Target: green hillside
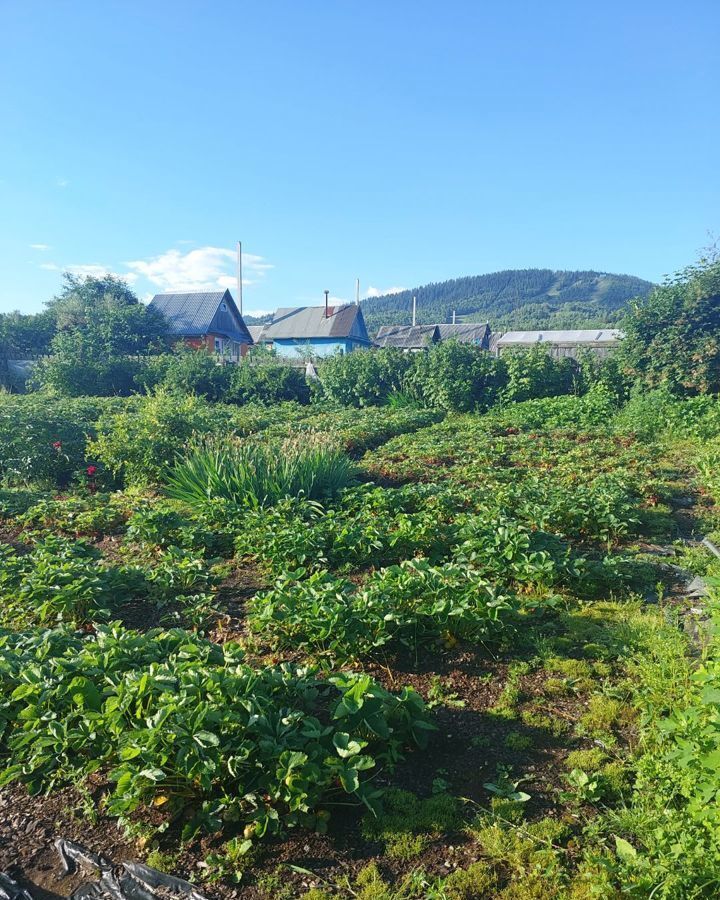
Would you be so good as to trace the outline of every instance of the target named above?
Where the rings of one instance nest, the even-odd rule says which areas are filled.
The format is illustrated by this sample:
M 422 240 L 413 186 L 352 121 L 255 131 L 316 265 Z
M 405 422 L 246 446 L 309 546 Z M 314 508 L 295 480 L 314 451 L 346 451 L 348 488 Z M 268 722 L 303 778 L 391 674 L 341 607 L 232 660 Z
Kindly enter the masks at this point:
M 627 301 L 636 296 L 645 295 L 654 287 L 651 283 L 637 277 L 589 271 L 555 271 L 547 269 L 505 270 L 485 275 L 461 277 L 363 301 L 362 306 L 368 329 L 372 331 L 385 324 L 409 324 L 411 320 L 412 295 L 417 295 L 417 324 L 451 322 L 453 309 L 460 321 L 489 321 L 493 329 L 580 328 L 613 324 L 618 320 Z

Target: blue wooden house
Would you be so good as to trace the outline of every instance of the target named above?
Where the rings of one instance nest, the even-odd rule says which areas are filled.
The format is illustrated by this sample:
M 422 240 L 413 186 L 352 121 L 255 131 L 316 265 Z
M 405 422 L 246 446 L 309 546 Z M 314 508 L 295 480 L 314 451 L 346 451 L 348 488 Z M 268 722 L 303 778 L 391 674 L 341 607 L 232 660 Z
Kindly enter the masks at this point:
M 274 349 L 278 355 L 295 357 L 306 353 L 315 357 L 324 357 L 339 353 L 343 354 L 372 346 L 360 307 L 354 304 L 345 304 L 338 306 L 329 306 L 282 308 L 276 311 L 271 322 L 262 330 L 261 341 Z

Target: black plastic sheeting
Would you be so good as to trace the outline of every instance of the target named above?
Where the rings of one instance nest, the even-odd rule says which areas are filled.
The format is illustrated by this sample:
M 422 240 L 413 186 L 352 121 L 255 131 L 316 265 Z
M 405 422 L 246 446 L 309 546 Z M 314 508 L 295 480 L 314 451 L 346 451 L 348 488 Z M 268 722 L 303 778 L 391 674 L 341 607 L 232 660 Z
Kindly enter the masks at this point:
M 58 839 L 55 843 L 65 875 L 71 875 L 77 872 L 80 866 L 95 870 L 98 874 L 97 879 L 81 885 L 70 896 L 70 900 L 159 900 L 170 895 L 191 900 L 208 900 L 194 885 L 182 879 L 172 876 L 136 862 L 124 862 L 117 865 L 101 854 L 96 853 L 72 841 Z M 34 900 L 31 893 L 24 889 L 5 873 L 0 872 L 0 900 Z

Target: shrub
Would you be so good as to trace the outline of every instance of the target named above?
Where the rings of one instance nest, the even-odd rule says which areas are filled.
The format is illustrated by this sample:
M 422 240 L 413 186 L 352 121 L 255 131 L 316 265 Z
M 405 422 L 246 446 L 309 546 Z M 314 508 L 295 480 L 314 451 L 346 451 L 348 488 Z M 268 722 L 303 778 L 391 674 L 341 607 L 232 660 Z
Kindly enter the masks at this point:
M 221 400 L 227 393 L 232 367 L 219 365 L 217 356 L 203 349 L 197 350 L 182 345 L 172 354 L 165 354 L 152 358 L 148 358 L 136 377 L 136 385 L 148 391 L 161 387 L 169 391 L 193 394 L 209 400 Z
M 227 402 L 242 405 L 253 402 L 268 405 L 289 401 L 307 405 L 310 400 L 310 388 L 303 370 L 296 367 L 280 363 L 266 363 L 255 365 L 246 362 L 230 368 L 229 382 L 227 390 L 222 399 Z
M 178 462 L 165 476 L 166 491 L 173 498 L 201 508 L 216 501 L 223 501 L 240 506 L 259 507 L 272 504 L 286 497 L 303 496 L 310 499 L 331 497 L 351 482 L 354 471 L 354 464 L 331 440 L 317 434 L 280 442 L 261 443 L 257 441 L 242 442 L 236 439 L 217 439 L 203 443 Z
M 326 397 L 330 400 L 345 406 L 359 407 L 385 404 L 390 395 L 401 391 L 407 374 L 414 368 L 415 362 L 414 356 L 393 348 L 359 352 L 329 358 L 321 363 L 319 370 L 319 377 Z
M 217 433 L 228 430 L 229 416 L 225 410 L 214 407 L 191 395 L 177 395 L 163 391 L 158 391 L 150 396 L 141 399 L 132 413 L 128 412 L 104 415 L 97 423 L 97 438 L 89 444 L 89 452 L 112 473 L 129 484 L 143 485 L 159 481 L 161 474 L 173 460 L 189 446 L 191 439 L 199 435 Z
M 426 352 L 414 355 L 415 364 L 405 378 L 405 389 L 423 405 L 448 411 L 463 412 L 487 409 L 494 405 L 507 380 L 505 362 L 474 346 L 451 340 L 437 345 Z
M 502 392 L 502 400 L 512 402 L 546 397 L 552 397 L 572 392 L 578 367 L 572 359 L 568 358 L 559 359 L 552 356 L 542 346 L 527 350 L 517 350 L 503 355 L 503 360 L 507 369 L 508 382 Z
M 25 485 L 38 482 L 53 486 L 65 486 L 71 481 L 75 473 L 86 464 L 87 440 L 94 435 L 98 418 L 103 414 L 123 409 L 133 401 L 92 398 L 67 399 L 45 394 L 33 394 L 22 396 L 0 395 L 0 480 L 7 484 Z

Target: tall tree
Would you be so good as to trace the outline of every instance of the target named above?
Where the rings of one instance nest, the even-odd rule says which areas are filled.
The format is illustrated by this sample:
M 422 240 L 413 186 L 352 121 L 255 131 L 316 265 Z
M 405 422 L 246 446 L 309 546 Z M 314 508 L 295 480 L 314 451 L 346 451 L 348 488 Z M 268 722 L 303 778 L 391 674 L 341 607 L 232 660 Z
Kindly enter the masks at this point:
M 720 257 L 712 248 L 703 258 L 669 279 L 646 297 L 633 301 L 621 325 L 625 335 L 618 352 L 618 360 L 628 374 L 650 387 L 665 385 L 675 393 L 720 393 Z
M 51 357 L 38 367 L 37 380 L 43 385 L 68 395 L 97 394 L 126 394 L 132 392 L 139 365 L 137 357 L 162 349 L 166 324 L 162 314 L 140 302 L 125 282 L 112 276 L 80 278 L 66 273 L 63 289 L 60 294 L 48 303 L 48 313 L 54 317 L 57 329 L 50 346 Z

